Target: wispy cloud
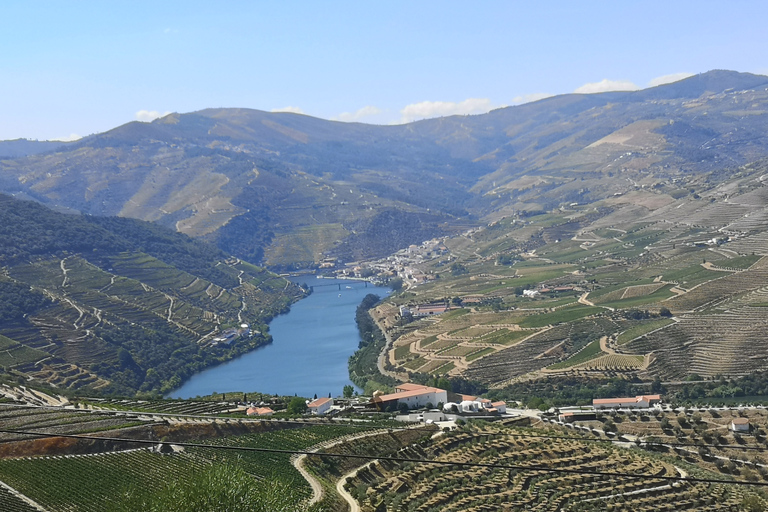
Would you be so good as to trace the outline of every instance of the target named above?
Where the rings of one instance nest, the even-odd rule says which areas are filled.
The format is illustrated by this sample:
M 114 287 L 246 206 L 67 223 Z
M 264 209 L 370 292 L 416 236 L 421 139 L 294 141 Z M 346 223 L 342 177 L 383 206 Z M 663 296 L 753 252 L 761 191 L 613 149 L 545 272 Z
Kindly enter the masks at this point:
M 70 142 L 78 140 L 82 138 L 83 137 L 79 135 L 74 133 L 72 133 L 68 136 L 60 137 L 50 139 L 51 141 Z
M 162 113 L 158 111 L 154 110 L 151 111 L 147 110 L 140 110 L 136 112 L 135 117 L 136 120 L 142 122 L 150 122 L 154 120 L 165 116 L 172 113 L 168 111 Z
M 679 81 L 694 75 L 692 73 L 682 72 L 681 73 L 677 73 L 660 76 L 653 79 L 649 81 L 648 86 L 650 87 L 654 87 Z
M 305 113 L 300 107 L 292 106 L 287 106 L 283 108 L 280 108 L 272 109 L 271 112 L 284 112 L 300 114 L 305 114 Z
M 470 98 L 460 102 L 426 101 L 407 105 L 400 111 L 401 115 L 401 122 L 405 123 L 420 119 L 454 115 L 465 115 L 485 113 L 503 105 L 494 105 L 489 98 Z
M 377 107 L 368 105 L 361 108 L 354 112 L 344 112 L 340 114 L 332 120 L 336 120 L 346 122 L 357 122 L 369 117 L 375 116 L 383 112 Z
M 640 89 L 637 85 L 630 81 L 626 80 L 613 80 L 603 79 L 602 81 L 585 84 L 575 90 L 574 93 L 581 94 L 588 94 L 615 91 L 632 91 Z

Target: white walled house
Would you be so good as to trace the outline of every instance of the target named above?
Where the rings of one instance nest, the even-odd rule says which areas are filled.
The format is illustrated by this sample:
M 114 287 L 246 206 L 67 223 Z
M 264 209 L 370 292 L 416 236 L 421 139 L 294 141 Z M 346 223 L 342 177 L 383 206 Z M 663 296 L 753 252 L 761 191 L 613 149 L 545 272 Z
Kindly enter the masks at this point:
M 428 403 L 435 407 L 438 403 L 447 403 L 447 391 L 436 388 L 407 383 L 396 386 L 396 393 L 378 396 L 374 398 L 374 403 L 378 404 L 381 409 L 385 409 L 394 403 L 399 404 L 404 403 L 411 409 L 425 407 Z
M 750 432 L 750 424 L 749 419 L 745 418 L 734 418 L 729 425 L 729 429 L 733 432 Z
M 502 401 L 497 401 L 499 402 L 491 402 L 491 407 L 488 412 L 497 412 L 500 414 L 505 414 L 506 412 L 506 402 Z
M 308 409 L 312 414 L 317 415 L 322 415 L 329 411 L 333 403 L 333 399 L 329 398 L 319 398 L 315 400 L 308 404 Z
M 647 408 L 662 401 L 660 395 L 641 395 L 635 397 L 619 398 L 597 399 L 593 399 L 593 409 L 599 409 L 626 408 Z

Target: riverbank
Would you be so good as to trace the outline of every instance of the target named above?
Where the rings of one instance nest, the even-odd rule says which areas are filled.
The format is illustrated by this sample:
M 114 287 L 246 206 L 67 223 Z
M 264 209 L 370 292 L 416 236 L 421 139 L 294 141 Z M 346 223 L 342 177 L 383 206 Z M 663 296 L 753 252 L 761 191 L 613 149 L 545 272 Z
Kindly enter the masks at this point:
M 171 398 L 190 398 L 224 392 L 245 390 L 291 396 L 295 394 L 306 397 L 342 394 L 343 386 L 351 384 L 347 363 L 349 358 L 356 350 L 360 340 L 355 320 L 355 310 L 365 295 L 375 290 L 377 294 L 386 295 L 390 290 L 374 287 L 366 281 L 323 279 L 320 284 L 306 283 L 313 288 L 313 293 L 293 304 L 287 314 L 275 317 L 268 326 L 273 342 L 232 360 L 194 375 L 180 387 L 167 395 Z M 290 279 L 297 284 L 307 282 L 306 275 Z

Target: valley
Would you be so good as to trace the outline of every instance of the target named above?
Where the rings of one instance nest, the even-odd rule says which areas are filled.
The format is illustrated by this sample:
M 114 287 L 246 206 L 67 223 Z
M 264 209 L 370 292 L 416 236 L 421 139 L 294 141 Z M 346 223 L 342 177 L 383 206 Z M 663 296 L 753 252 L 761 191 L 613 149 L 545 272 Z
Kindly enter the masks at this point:
M 635 91 L 563 95 L 471 116 L 452 116 L 388 126 L 328 121 L 300 114 L 224 108 L 164 115 L 151 122 L 134 122 L 69 143 L 0 142 L 0 509 L 13 510 L 194 510 L 209 498 L 253 503 L 249 510 L 352 511 L 525 510 L 762 510 L 765 506 L 768 354 L 768 201 L 767 76 L 713 70 L 662 86 Z M 350 286 L 314 295 L 315 314 L 333 329 L 318 347 L 334 364 L 306 348 L 322 329 L 297 323 L 279 361 L 263 358 L 269 369 L 247 362 L 273 341 L 269 322 L 310 294 L 316 275 L 386 283 L 392 294 L 358 289 L 343 320 L 331 311 Z M 206 369 L 224 376 L 221 389 L 189 392 L 187 400 L 163 398 Z M 592 400 L 635 396 L 652 404 L 601 409 Z M 331 350 L 355 320 L 357 352 Z M 319 367 L 340 367 L 344 378 L 325 385 Z M 236 376 L 227 362 L 244 364 L 243 380 Z M 261 373 L 260 389 L 249 388 L 253 372 Z

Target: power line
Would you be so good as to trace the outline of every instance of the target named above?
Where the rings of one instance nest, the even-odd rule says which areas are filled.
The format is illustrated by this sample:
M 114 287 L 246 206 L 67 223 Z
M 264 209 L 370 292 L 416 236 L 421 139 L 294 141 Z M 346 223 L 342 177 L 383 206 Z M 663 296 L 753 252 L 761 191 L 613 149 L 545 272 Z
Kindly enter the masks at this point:
M 395 431 L 411 430 L 415 427 L 403 427 L 377 424 L 363 419 L 357 423 L 347 423 L 340 421 L 316 421 L 281 419 L 255 418 L 233 418 L 225 416 L 203 415 L 198 415 L 178 413 L 110 409 L 85 410 L 79 409 L 73 409 L 70 411 L 82 414 L 107 415 L 140 415 L 168 417 L 179 417 L 196 418 L 221 421 L 226 420 L 257 422 L 272 424 L 292 424 L 304 426 L 340 426 L 365 429 L 385 429 Z M 763 452 L 768 451 L 768 447 L 733 445 L 729 444 L 687 443 L 657 440 L 651 441 L 645 439 L 640 442 L 641 447 L 661 446 L 666 447 L 680 447 L 726 449 Z M 520 432 L 499 432 L 482 434 L 488 436 L 511 436 L 548 439 L 571 440 L 602 443 L 633 442 L 628 440 L 581 437 L 524 433 Z M 54 410 L 61 410 L 61 406 L 40 406 L 24 404 L 8 404 L 0 404 L 20 408 Z M 0 439 L 0 443 L 8 442 Z
M 763 487 L 768 487 L 768 482 L 756 482 L 710 478 L 639 474 L 580 469 L 560 468 L 555 468 L 544 466 L 527 466 L 512 464 L 500 464 L 446 461 L 431 459 L 419 459 L 407 457 L 360 455 L 311 451 L 305 450 L 293 450 L 240 446 L 212 445 L 200 443 L 180 442 L 165 442 L 168 444 L 192 448 L 198 448 L 231 451 L 241 451 L 339 458 L 349 458 L 373 461 L 377 460 L 404 463 L 427 464 L 471 468 L 502 469 L 518 471 L 586 475 L 619 478 L 645 479 L 680 482 L 754 486 Z M 0 429 L 0 433 L 23 434 L 44 437 L 59 437 L 92 440 L 158 445 L 162 441 L 119 438 L 78 434 L 56 434 L 43 432 Z
M 74 412 L 81 414 L 129 416 L 130 415 L 157 416 L 171 418 L 177 417 L 184 418 L 192 418 L 223 421 L 227 420 L 240 421 L 285 424 L 293 424 L 309 426 L 341 426 L 359 428 L 386 428 L 392 430 L 408 430 L 413 427 L 389 426 L 374 423 L 367 420 L 361 420 L 351 423 L 333 420 L 325 421 L 291 420 L 291 419 L 260 417 L 255 418 L 245 417 L 237 417 L 180 413 L 131 410 L 107 409 L 65 409 L 60 406 L 41 406 L 24 404 L 0 403 L 0 407 L 7 406 L 24 409 L 38 409 Z

